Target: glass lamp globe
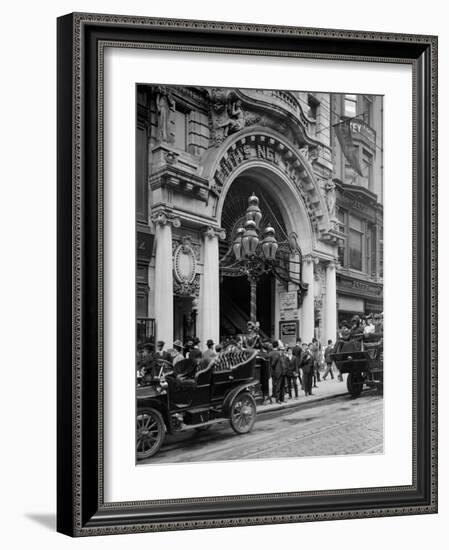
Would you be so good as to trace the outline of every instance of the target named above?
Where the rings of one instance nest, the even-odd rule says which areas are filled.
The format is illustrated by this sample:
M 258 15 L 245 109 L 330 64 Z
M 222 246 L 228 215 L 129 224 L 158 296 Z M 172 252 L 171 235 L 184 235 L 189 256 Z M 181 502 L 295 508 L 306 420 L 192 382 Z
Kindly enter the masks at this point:
M 259 200 L 257 196 L 253 193 L 248 199 L 248 207 L 246 211 L 246 219 L 254 221 L 256 225 L 256 228 L 258 228 L 261 220 L 262 219 L 262 215 L 261 211 L 259 207 Z
M 251 256 L 255 255 L 257 247 L 259 243 L 259 239 L 258 234 L 256 228 L 256 224 L 252 219 L 245 221 L 245 229 L 244 233 L 242 237 L 242 251 L 244 256 Z
M 275 237 L 275 232 L 274 228 L 269 225 L 264 229 L 264 237 L 262 241 L 262 249 L 264 256 L 267 260 L 274 260 L 275 258 L 278 247 L 278 244 Z
M 236 232 L 236 235 L 232 246 L 234 255 L 237 261 L 241 259 L 242 257 L 242 237 L 245 232 L 245 230 L 243 227 L 239 227 Z

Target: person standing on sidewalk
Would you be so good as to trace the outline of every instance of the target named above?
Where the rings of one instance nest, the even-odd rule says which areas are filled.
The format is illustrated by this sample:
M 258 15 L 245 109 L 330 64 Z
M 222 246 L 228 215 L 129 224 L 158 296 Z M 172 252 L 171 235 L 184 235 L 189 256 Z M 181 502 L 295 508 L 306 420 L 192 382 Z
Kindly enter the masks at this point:
M 319 372 L 320 364 L 320 357 L 321 353 L 320 350 L 320 346 L 316 338 L 312 338 L 312 343 L 308 347 L 312 346 L 312 351 L 314 359 L 313 374 L 313 387 L 317 389 L 317 381 L 320 382 L 320 370 Z
M 330 374 L 332 381 L 334 378 L 334 376 L 332 368 L 332 363 L 331 354 L 334 348 L 334 346 L 331 339 L 329 339 L 324 354 L 326 365 L 326 369 L 323 375 L 323 381 L 326 380 L 327 375 Z
M 285 357 L 288 359 L 287 368 L 286 378 L 287 384 L 287 389 L 290 399 L 292 399 L 292 385 L 295 393 L 295 398 L 298 398 L 298 385 L 297 383 L 298 373 L 295 359 L 292 354 L 292 349 L 288 346 Z
M 296 343 L 296 344 L 292 349 L 293 360 L 295 364 L 295 369 L 298 375 L 300 386 L 301 384 L 301 389 L 305 389 L 303 387 L 303 382 L 301 376 L 300 366 L 303 353 L 303 347 L 302 343 L 301 338 L 297 338 Z
M 263 399 L 263 405 L 267 402 L 272 403 L 272 398 L 270 395 L 269 387 L 270 371 L 270 362 L 269 353 L 271 345 L 269 342 L 263 342 L 262 347 L 259 354 L 260 364 L 260 382 Z
M 307 350 L 305 352 L 301 361 L 301 365 L 303 373 L 303 383 L 305 395 L 312 395 L 312 386 L 314 366 L 315 361 L 314 354 L 314 344 L 310 343 Z
M 282 375 L 283 367 L 281 358 L 281 354 L 279 350 L 279 343 L 276 339 L 272 342 L 273 350 L 269 353 L 270 369 L 273 385 L 273 393 L 277 403 L 284 403 L 284 392 L 285 376 Z

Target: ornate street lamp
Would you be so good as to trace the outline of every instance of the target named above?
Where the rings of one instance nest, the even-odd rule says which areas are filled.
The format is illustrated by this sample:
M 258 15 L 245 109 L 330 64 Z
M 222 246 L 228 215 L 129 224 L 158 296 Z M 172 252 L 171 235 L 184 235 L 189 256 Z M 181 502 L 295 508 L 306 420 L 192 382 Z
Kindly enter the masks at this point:
M 262 250 L 265 257 L 268 260 L 274 261 L 278 247 L 278 242 L 276 241 L 274 228 L 269 225 L 264 229 L 264 238 L 262 241 Z
M 246 211 L 246 219 L 254 221 L 258 230 L 259 225 L 262 218 L 262 214 L 259 205 L 259 200 L 257 196 L 253 193 L 248 200 L 248 207 Z
M 275 229 L 269 225 L 262 231 L 258 228 L 262 217 L 262 213 L 259 207 L 259 198 L 253 193 L 248 200 L 248 207 L 245 214 L 245 220 L 244 227 L 239 227 L 236 232 L 236 236 L 233 243 L 232 248 L 237 263 L 241 265 L 247 275 L 250 285 L 251 298 L 250 303 L 250 316 L 252 322 L 256 323 L 257 305 L 257 281 L 262 274 L 267 272 L 272 271 L 278 247 L 278 243 L 275 237 Z M 263 240 L 259 239 L 262 232 Z
M 242 257 L 242 237 L 245 231 L 243 227 L 239 227 L 236 232 L 236 236 L 233 243 L 233 251 L 234 255 L 238 262 Z
M 242 255 L 247 258 L 254 256 L 256 253 L 257 247 L 259 243 L 259 238 L 258 233 L 256 229 L 256 223 L 252 219 L 248 219 L 245 223 L 245 230 L 242 236 Z

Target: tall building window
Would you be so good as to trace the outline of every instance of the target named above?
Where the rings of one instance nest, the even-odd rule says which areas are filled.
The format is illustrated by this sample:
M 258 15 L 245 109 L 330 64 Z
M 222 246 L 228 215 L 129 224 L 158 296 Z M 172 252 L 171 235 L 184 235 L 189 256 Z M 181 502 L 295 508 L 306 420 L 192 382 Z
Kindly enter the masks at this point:
M 370 225 L 368 234 L 369 240 L 369 244 L 370 258 L 369 262 L 370 264 L 371 276 L 374 277 L 377 275 L 377 226 L 373 224 Z
M 372 98 L 373 97 L 364 95 L 363 98 L 362 106 L 363 112 L 363 118 L 366 123 L 366 124 L 371 125 L 372 115 Z
M 373 155 L 369 152 L 366 149 L 362 148 L 362 171 L 365 176 L 367 183 L 367 188 L 372 190 L 373 184 Z
M 349 267 L 359 271 L 363 271 L 363 241 L 364 239 L 363 224 L 362 220 L 353 216 L 350 216 L 349 221 L 348 247 L 349 249 Z
M 137 220 L 148 224 L 148 192 L 147 169 L 147 165 L 146 161 L 147 157 L 147 131 L 145 126 L 138 120 L 137 124 L 136 141 L 136 214 Z
M 316 120 L 318 116 L 318 112 L 320 103 L 315 97 L 309 94 L 308 97 L 308 108 L 309 106 L 308 115 L 309 117 Z
M 344 115 L 348 117 L 355 117 L 357 113 L 357 96 L 354 94 L 346 94 L 344 97 Z
M 342 267 L 346 267 L 346 253 L 347 219 L 347 211 L 341 208 L 342 207 L 337 207 L 338 231 L 346 236 L 340 240 L 338 247 L 338 259 L 339 263 Z
M 383 239 L 383 228 L 380 228 L 379 235 L 379 277 L 383 278 L 383 256 L 384 252 Z
M 181 150 L 186 151 L 187 149 L 187 127 L 188 113 L 182 111 L 177 108 L 175 112 L 174 123 L 175 121 L 175 134 L 174 145 Z

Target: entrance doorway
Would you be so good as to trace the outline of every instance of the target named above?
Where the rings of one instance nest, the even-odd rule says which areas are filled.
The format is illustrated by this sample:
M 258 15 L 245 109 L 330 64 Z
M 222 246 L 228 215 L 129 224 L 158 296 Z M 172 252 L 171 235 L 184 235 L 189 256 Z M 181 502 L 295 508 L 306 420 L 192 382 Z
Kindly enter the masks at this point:
M 226 231 L 226 240 L 220 243 L 220 259 L 221 273 L 220 296 L 220 333 L 222 337 L 245 333 L 250 316 L 250 285 L 246 276 L 229 276 L 226 268 L 231 267 L 235 261 L 232 251 L 232 245 L 235 239 L 237 229 L 244 225 L 249 196 L 255 193 L 259 199 L 259 206 L 263 216 L 260 222 L 261 228 L 270 225 L 274 228 L 277 241 L 286 241 L 288 237 L 286 226 L 279 207 L 275 189 L 267 174 L 262 178 L 259 172 L 248 171 L 239 176 L 230 186 L 224 201 L 221 219 L 221 225 Z M 256 319 L 260 324 L 261 336 L 273 339 L 275 332 L 275 276 L 271 273 L 264 273 L 258 278 L 257 287 Z
M 193 297 L 176 296 L 175 294 L 173 302 L 174 335 L 173 338 L 182 342 L 197 335 L 196 310 L 193 306 Z
M 250 286 L 246 276 L 239 277 L 223 277 L 220 287 L 220 333 L 222 337 L 232 336 L 246 332 L 247 324 L 250 318 Z M 274 298 L 275 280 L 273 274 L 265 273 L 259 279 L 257 285 L 257 320 L 260 324 L 261 336 L 271 338 L 274 336 Z

